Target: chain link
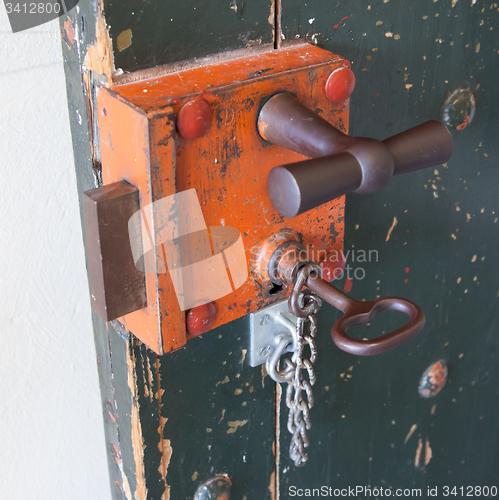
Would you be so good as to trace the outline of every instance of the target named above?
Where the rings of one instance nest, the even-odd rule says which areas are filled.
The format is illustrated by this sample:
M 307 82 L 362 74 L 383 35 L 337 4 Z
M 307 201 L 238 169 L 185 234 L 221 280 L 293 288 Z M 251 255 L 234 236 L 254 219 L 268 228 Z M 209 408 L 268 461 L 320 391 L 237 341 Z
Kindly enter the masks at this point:
M 315 295 L 310 292 L 299 297 L 294 293 L 290 298 L 290 311 L 298 308 L 308 312 L 307 316 L 298 318 L 295 350 L 290 361 L 294 367 L 293 377 L 289 380 L 286 395 L 286 404 L 289 410 L 287 427 L 292 436 L 290 448 L 290 457 L 298 468 L 303 466 L 309 458 L 305 450 L 310 444 L 306 431 L 311 429 L 310 410 L 314 404 L 314 399 L 312 389 L 316 381 L 316 377 L 313 367 L 317 357 L 317 348 L 314 340 L 317 332 L 317 321 L 315 315 L 321 306 L 321 300 Z M 299 272 L 294 290 L 299 292 L 303 286 L 309 274 L 316 271 L 312 265 L 306 265 Z M 305 332 L 305 321 L 310 321 L 308 333 Z M 309 356 L 305 355 L 305 348 L 308 344 Z M 291 305 L 293 300 L 299 303 Z M 306 372 L 308 378 L 303 378 Z

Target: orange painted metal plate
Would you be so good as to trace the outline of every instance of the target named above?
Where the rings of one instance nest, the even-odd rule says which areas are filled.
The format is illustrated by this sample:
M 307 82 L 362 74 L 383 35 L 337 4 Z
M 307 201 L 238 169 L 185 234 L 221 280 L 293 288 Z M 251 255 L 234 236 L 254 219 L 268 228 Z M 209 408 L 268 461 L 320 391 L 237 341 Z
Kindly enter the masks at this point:
M 289 289 L 270 296 L 271 282 L 262 280 L 256 270 L 256 256 L 264 241 L 281 229 L 288 228 L 301 233 L 309 258 L 320 262 L 328 252 L 343 249 L 343 230 L 344 196 L 292 219 L 283 219 L 272 205 L 266 191 L 266 182 L 269 171 L 275 166 L 302 160 L 303 156 L 266 142 L 258 135 L 256 126 L 259 109 L 266 99 L 280 91 L 292 92 L 305 104 L 342 131 L 348 130 L 348 103 L 332 104 L 324 94 L 325 81 L 334 69 L 349 64 L 343 59 L 307 43 L 168 74 L 150 79 L 99 90 L 97 97 L 103 180 L 105 184 L 125 180 L 139 189 L 141 208 L 167 196 L 194 188 L 199 199 L 207 226 L 232 226 L 241 232 L 250 274 L 245 283 L 230 294 L 215 301 L 217 313 L 213 328 L 260 309 L 288 295 Z M 185 311 L 181 311 L 168 273 L 146 273 L 147 307 L 119 319 L 127 328 L 157 353 L 162 354 L 181 347 L 186 342 Z M 183 139 L 176 131 L 175 118 L 182 106 L 194 98 L 203 98 L 212 109 L 212 121 L 205 134 L 193 140 Z

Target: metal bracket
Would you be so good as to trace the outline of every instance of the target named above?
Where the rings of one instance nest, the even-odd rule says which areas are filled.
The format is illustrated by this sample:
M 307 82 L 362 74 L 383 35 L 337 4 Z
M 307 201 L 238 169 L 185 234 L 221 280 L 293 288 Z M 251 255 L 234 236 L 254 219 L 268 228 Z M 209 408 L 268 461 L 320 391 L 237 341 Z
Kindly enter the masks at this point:
M 296 319 L 288 310 L 288 301 L 285 299 L 259 311 L 250 314 L 250 331 L 249 354 L 249 363 L 251 367 L 256 367 L 265 363 L 273 353 L 284 336 L 291 338 L 289 352 L 292 352 L 294 335 L 296 331 Z

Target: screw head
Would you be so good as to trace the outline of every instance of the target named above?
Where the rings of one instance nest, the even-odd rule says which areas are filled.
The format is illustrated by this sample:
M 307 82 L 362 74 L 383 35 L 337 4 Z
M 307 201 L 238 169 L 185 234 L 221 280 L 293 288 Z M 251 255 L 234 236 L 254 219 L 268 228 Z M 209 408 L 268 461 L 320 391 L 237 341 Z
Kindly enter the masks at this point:
M 431 365 L 426 369 L 421 378 L 419 388 L 420 397 L 427 398 L 433 397 L 439 393 L 447 383 L 448 375 L 448 368 L 446 363 L 443 359 Z
M 203 484 L 199 486 L 194 496 L 194 500 L 229 500 L 230 496 L 231 488 L 231 483 L 230 479 L 226 476 L 215 476 L 215 477 L 207 481 Z
M 467 127 L 472 121 L 474 117 L 476 109 L 476 104 L 473 92 L 468 86 L 464 86 L 457 89 L 450 94 L 446 100 L 441 111 L 441 121 L 450 129 L 455 129 L 460 131 Z
M 265 326 L 269 324 L 271 319 L 270 316 L 271 315 L 265 314 L 260 320 L 259 322 L 261 326 Z
M 260 353 L 261 356 L 266 357 L 270 354 L 271 346 L 269 345 L 265 345 L 265 346 L 261 348 Z
M 326 82 L 325 89 L 325 94 L 329 101 L 338 104 L 343 102 L 351 96 L 355 87 L 355 74 L 347 67 L 343 66 L 343 67 L 338 68 L 331 73 Z

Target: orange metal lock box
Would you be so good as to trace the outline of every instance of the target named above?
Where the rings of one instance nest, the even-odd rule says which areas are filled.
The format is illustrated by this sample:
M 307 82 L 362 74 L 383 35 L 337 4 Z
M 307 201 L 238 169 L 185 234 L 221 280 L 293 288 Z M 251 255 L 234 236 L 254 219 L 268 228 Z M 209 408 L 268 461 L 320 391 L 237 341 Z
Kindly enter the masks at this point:
M 99 134 L 104 185 L 125 181 L 138 190 L 141 210 L 171 195 L 195 189 L 207 227 L 227 226 L 237 229 L 240 233 L 248 267 L 248 277 L 242 285 L 215 301 L 216 317 L 213 328 L 260 309 L 288 295 L 288 290 L 275 288 L 270 280 L 261 275 L 262 247 L 267 240 L 282 230 L 297 231 L 313 261 L 321 261 L 330 251 L 343 249 L 343 229 L 344 197 L 338 198 L 315 209 L 290 219 L 283 218 L 274 208 L 267 194 L 266 182 L 269 171 L 275 166 L 302 160 L 303 156 L 267 142 L 258 135 L 257 122 L 259 110 L 264 102 L 277 92 L 289 92 L 297 96 L 301 102 L 344 132 L 348 130 L 348 101 L 338 104 L 331 103 L 325 96 L 325 85 L 330 74 L 339 67 L 350 65 L 344 59 L 309 44 L 300 44 L 243 57 L 181 70 L 152 78 L 99 89 L 97 95 Z M 124 326 L 159 355 L 182 347 L 187 339 L 185 320 L 186 311 L 181 310 L 170 273 L 164 269 L 160 272 L 145 272 L 146 306 L 118 318 Z M 192 139 L 182 137 L 178 132 L 178 114 L 182 107 L 194 100 L 201 100 L 211 114 L 208 129 L 199 137 Z

